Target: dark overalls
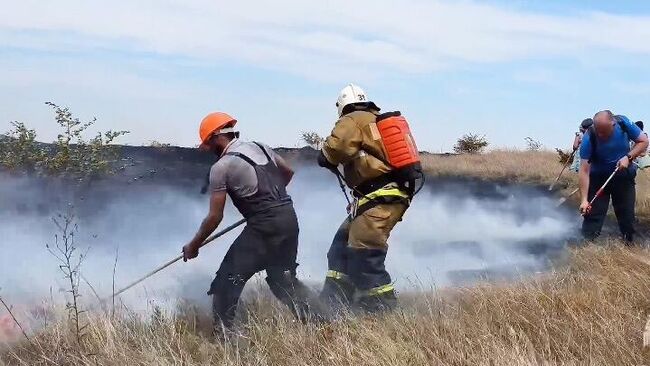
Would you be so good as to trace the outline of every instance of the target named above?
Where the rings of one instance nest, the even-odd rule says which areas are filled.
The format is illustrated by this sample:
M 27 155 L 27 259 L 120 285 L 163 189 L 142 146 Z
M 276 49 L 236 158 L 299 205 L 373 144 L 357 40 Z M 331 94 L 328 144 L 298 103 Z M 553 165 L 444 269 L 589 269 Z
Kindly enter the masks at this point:
M 308 304 L 309 290 L 296 277 L 298 237 L 299 230 L 296 214 L 290 197 L 287 193 L 282 175 L 277 166 L 263 147 L 256 143 L 264 153 L 269 161 L 264 165 L 259 165 L 243 154 L 232 152 L 226 154 L 243 159 L 254 168 L 258 183 L 257 192 L 249 197 L 237 197 L 229 188 L 228 192 L 235 206 L 247 220 L 247 225 L 231 246 L 224 258 L 208 293 L 213 296 L 213 310 L 216 329 L 231 328 L 235 317 L 237 304 L 246 283 L 255 273 L 266 269 L 267 276 L 266 280 L 273 294 L 282 302 L 288 306 L 295 315 L 304 321 L 308 313 Z
M 591 241 L 600 235 L 607 213 L 611 197 L 612 204 L 618 223 L 620 232 L 626 242 L 630 243 L 634 240 L 635 227 L 634 229 L 636 193 L 635 186 L 636 169 L 629 168 L 617 172 L 614 177 L 605 188 L 603 194 L 595 200 L 589 213 L 584 216 L 584 220 L 582 226 L 582 231 L 585 238 Z M 588 195 L 588 200 L 592 200 L 598 190 L 605 182 L 610 174 L 597 174 L 591 173 Z

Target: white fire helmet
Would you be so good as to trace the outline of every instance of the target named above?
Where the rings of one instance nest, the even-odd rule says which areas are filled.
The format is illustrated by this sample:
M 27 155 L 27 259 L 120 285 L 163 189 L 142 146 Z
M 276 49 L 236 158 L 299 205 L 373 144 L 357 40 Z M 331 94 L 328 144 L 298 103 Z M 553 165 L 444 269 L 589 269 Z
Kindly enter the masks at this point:
M 362 88 L 356 85 L 351 83 L 341 90 L 338 97 L 336 105 L 338 109 L 338 113 L 339 117 L 340 117 L 345 106 L 352 104 L 370 102 L 366 94 Z

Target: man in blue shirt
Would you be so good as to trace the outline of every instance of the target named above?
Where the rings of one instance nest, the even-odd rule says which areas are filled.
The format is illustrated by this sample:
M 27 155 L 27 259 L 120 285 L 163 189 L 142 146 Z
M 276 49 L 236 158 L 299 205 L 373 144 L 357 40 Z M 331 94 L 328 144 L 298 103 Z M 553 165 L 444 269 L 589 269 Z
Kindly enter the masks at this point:
M 645 152 L 648 146 L 648 136 L 642 133 L 641 129 L 624 116 L 615 116 L 610 110 L 604 110 L 594 115 L 594 124 L 584 136 L 580 147 L 581 163 L 579 175 L 581 198 L 580 210 L 584 217 L 582 231 L 585 238 L 591 240 L 599 236 L 607 213 L 611 196 L 612 202 L 619 226 L 620 231 L 627 243 L 631 243 L 634 235 L 635 205 L 636 192 L 635 187 L 636 168 L 633 163 L 634 159 Z M 598 190 L 616 169 L 616 174 L 605 189 L 602 195 L 596 199 L 589 211 L 589 201 L 595 196 Z M 630 149 L 630 141 L 635 142 L 634 148 Z

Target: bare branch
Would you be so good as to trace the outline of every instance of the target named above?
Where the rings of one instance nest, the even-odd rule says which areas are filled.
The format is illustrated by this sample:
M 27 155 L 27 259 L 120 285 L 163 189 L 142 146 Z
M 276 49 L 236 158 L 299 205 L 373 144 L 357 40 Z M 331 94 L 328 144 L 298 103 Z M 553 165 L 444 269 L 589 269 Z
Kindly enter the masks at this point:
M 0 297 L 0 302 L 8 312 L 11 317 L 22 333 L 26 340 L 30 343 L 32 343 L 31 339 L 30 338 L 20 323 L 15 316 L 11 309 L 7 304 L 2 297 L 1 295 Z

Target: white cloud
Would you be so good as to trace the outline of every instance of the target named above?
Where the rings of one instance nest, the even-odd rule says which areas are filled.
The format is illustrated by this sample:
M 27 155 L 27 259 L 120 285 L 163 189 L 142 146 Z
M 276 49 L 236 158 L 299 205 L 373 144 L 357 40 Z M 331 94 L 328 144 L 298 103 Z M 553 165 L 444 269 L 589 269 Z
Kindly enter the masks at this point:
M 498 62 L 537 57 L 582 57 L 585 52 L 605 50 L 650 54 L 650 17 L 587 13 L 566 16 L 538 14 L 468 2 L 424 1 L 395 2 L 384 0 L 350 2 L 341 0 L 316 2 L 292 0 L 264 1 L 150 0 L 116 1 L 61 0 L 54 2 L 35 0 L 22 0 L 6 4 L 0 16 L 0 41 L 18 46 L 57 49 L 104 47 L 178 55 L 208 62 L 235 61 L 320 78 L 331 79 L 333 75 L 371 74 L 378 71 L 429 72 L 460 62 Z M 48 31 L 47 39 L 37 32 L 22 33 L 22 31 Z M 18 31 L 20 44 L 14 40 Z
M 469 130 L 485 133 L 496 145 L 522 143 L 525 135 L 548 136 L 547 146 L 557 140 L 555 128 L 564 128 L 560 121 L 552 128 L 542 121 L 535 123 L 528 114 L 542 103 L 562 101 L 538 89 L 548 100 L 528 101 L 526 95 L 496 81 L 503 80 L 526 82 L 526 89 L 549 82 L 566 99 L 577 98 L 565 112 L 577 120 L 584 110 L 617 103 L 621 110 L 645 111 L 643 80 L 635 80 L 635 86 L 622 83 L 609 86 L 620 93 L 604 94 L 594 89 L 578 90 L 587 81 L 610 82 L 617 74 L 602 64 L 623 71 L 631 62 L 634 70 L 646 71 L 650 47 L 650 16 L 625 16 L 591 12 L 567 15 L 542 14 L 471 2 L 362 0 L 357 2 L 280 0 L 276 1 L 138 0 L 127 1 L 65 0 L 50 1 L 22 0 L 4 3 L 0 18 L 0 53 L 11 49 L 0 58 L 0 129 L 7 120 L 18 119 L 31 123 L 39 130 L 52 133 L 50 111 L 41 104 L 46 99 L 69 105 L 82 116 L 96 115 L 112 128 L 132 130 L 126 141 L 137 143 L 154 139 L 187 145 L 196 144 L 195 123 L 208 111 L 218 108 L 236 113 L 245 122 L 246 136 L 274 144 L 293 145 L 298 131 L 308 129 L 328 132 L 335 114 L 332 100 L 342 84 L 352 81 L 362 83 L 383 106 L 408 111 L 424 148 L 450 147 L 456 137 Z M 580 60 L 580 68 L 572 67 L 578 76 L 567 86 L 567 70 L 557 63 L 547 64 L 546 60 Z M 440 131 L 431 128 L 436 113 L 453 122 Z M 258 67 L 296 74 L 310 80 L 302 80 L 254 69 Z M 446 80 L 438 75 L 456 66 L 461 70 Z M 486 64 L 525 60 L 505 67 L 487 68 Z M 234 68 L 230 66 L 252 65 L 255 75 L 247 75 L 251 68 Z
M 21 57 L 17 59 L 0 59 L 0 121 L 0 134 L 9 129 L 9 121 L 20 120 L 38 131 L 39 141 L 53 141 L 59 131 L 53 120 L 51 109 L 42 102 L 52 101 L 71 108 L 74 114 L 83 120 L 98 117 L 97 129 L 90 129 L 90 134 L 100 130 L 129 130 L 130 134 L 119 139 L 120 143 L 141 144 L 155 140 L 188 146 L 197 145 L 197 124 L 205 114 L 217 108 L 235 114 L 240 121 L 240 129 L 246 137 L 286 146 L 295 146 L 299 130 L 316 129 L 322 133 L 329 132 L 331 122 L 336 115 L 335 101 L 336 91 L 332 92 L 331 100 L 304 95 L 301 90 L 288 88 L 280 92 L 272 87 L 248 88 L 253 83 L 225 85 L 218 78 L 203 82 L 177 75 L 157 62 L 149 62 L 144 66 L 133 68 L 121 63 L 106 63 L 66 57 L 53 57 L 45 58 Z M 314 114 L 308 121 L 304 116 Z M 276 128 L 280 124 L 284 129 Z

